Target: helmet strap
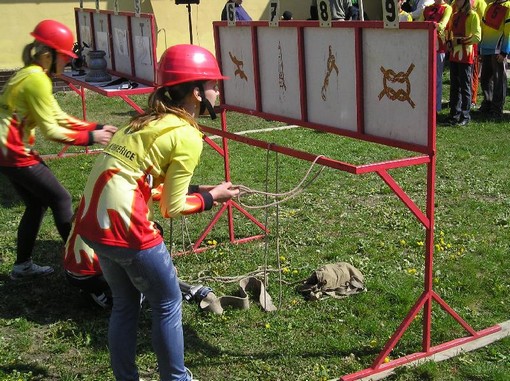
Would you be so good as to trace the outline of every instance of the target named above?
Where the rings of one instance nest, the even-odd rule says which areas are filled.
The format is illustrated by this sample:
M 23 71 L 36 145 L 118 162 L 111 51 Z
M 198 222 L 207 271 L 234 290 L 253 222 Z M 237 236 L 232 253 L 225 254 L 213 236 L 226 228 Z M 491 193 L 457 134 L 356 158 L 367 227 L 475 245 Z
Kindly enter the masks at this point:
M 57 53 L 55 49 L 51 49 L 52 61 L 50 69 L 50 73 L 52 74 L 56 74 L 56 69 L 57 57 Z
M 198 86 L 200 94 L 202 100 L 200 103 L 200 114 L 202 115 L 205 111 L 207 109 L 212 120 L 216 119 L 217 115 L 216 114 L 213 107 L 207 98 L 206 97 L 202 82 Z

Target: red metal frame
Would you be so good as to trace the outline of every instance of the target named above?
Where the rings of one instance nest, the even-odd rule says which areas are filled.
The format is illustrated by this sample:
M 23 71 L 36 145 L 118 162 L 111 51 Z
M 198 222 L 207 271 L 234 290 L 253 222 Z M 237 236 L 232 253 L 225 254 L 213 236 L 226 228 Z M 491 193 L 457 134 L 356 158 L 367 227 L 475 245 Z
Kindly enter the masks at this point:
M 268 22 L 240 22 L 236 25 L 251 28 L 256 99 L 256 110 L 249 110 L 233 105 L 226 104 L 222 85 L 221 108 L 221 130 L 202 126 L 204 132 L 221 136 L 223 147 L 214 148 L 224 157 L 226 180 L 230 179 L 228 151 L 228 140 L 234 141 L 280 153 L 307 161 L 315 161 L 319 164 L 354 174 L 375 172 L 407 207 L 425 228 L 425 261 L 424 290 L 394 333 L 387 342 L 370 367 L 361 371 L 340 377 L 339 380 L 350 381 L 377 374 L 414 361 L 431 356 L 441 351 L 459 346 L 501 330 L 498 325 L 477 331 L 461 318 L 433 289 L 434 217 L 434 200 L 436 167 L 435 72 L 436 63 L 435 46 L 436 33 L 432 23 L 401 23 L 402 29 L 428 29 L 429 33 L 428 76 L 429 74 L 428 89 L 429 98 L 427 110 L 428 126 L 428 142 L 426 146 L 366 135 L 364 131 L 363 91 L 362 28 L 383 28 L 383 22 L 333 22 L 331 27 L 348 28 L 355 28 L 357 70 L 356 75 L 356 89 L 358 125 L 356 132 L 310 123 L 307 119 L 307 105 L 304 63 L 299 68 L 300 80 L 302 120 L 295 120 L 282 115 L 267 114 L 261 109 L 260 90 L 260 76 L 258 68 L 257 29 L 261 27 L 269 27 Z M 227 131 L 226 110 L 235 111 L 268 119 L 281 121 L 327 132 L 413 151 L 422 155 L 397 160 L 361 165 L 355 165 L 324 157 L 317 158 L 317 155 L 232 133 Z M 424 213 L 389 174 L 387 170 L 414 165 L 427 165 L 426 192 L 426 209 Z M 468 336 L 433 346 L 431 340 L 433 302 L 437 303 L 467 331 Z M 423 324 L 422 351 L 386 362 L 389 355 L 404 333 L 421 310 L 423 310 Z M 304 62 L 303 29 L 307 27 L 319 27 L 318 21 L 290 21 L 281 26 L 298 28 L 299 61 Z M 237 204 L 230 202 L 220 210 L 206 230 L 208 233 L 221 214 L 227 209 L 229 213 L 229 227 L 231 234 L 231 240 L 234 240 L 232 217 L 232 206 L 242 211 Z M 216 47 L 216 56 L 221 65 L 221 45 L 219 28 L 228 27 L 226 22 L 213 22 Z M 261 236 L 254 236 L 249 239 L 255 239 Z M 259 223 L 260 228 L 266 229 Z M 202 241 L 206 233 L 201 236 Z

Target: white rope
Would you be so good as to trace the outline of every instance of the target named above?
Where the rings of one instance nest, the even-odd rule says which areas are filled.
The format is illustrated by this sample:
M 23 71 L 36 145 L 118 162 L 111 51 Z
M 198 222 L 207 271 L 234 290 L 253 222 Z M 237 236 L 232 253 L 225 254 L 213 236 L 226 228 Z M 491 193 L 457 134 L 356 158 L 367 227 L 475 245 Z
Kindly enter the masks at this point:
M 200 272 L 198 279 L 191 281 L 192 284 L 199 284 L 208 281 L 212 281 L 226 283 L 231 283 L 238 282 L 247 277 L 258 277 L 262 276 L 265 287 L 268 288 L 268 277 L 270 272 L 278 272 L 279 288 L 279 296 L 278 309 L 281 309 L 283 294 L 282 284 L 293 284 L 298 282 L 288 282 L 283 280 L 280 255 L 279 218 L 279 204 L 296 196 L 314 182 L 324 169 L 323 166 L 309 179 L 311 173 L 314 166 L 322 155 L 316 157 L 300 182 L 294 188 L 287 192 L 282 193 L 278 193 L 279 183 L 279 168 L 278 155 L 276 152 L 276 193 L 268 192 L 269 154 L 269 149 L 266 156 L 266 186 L 265 191 L 261 191 L 252 189 L 243 185 L 237 185 L 240 190 L 237 199 L 239 204 L 248 209 L 265 209 L 265 226 L 268 227 L 268 208 L 276 206 L 276 246 L 277 266 L 276 270 L 268 265 L 269 241 L 269 236 L 266 229 L 265 235 L 264 256 L 264 266 L 260 267 L 256 270 L 246 274 L 232 277 L 226 276 L 210 276 L 202 275 L 204 271 Z M 243 195 L 249 195 L 252 194 L 259 194 L 265 196 L 265 205 L 246 205 L 239 199 Z M 196 252 L 193 247 L 187 224 L 187 219 L 182 215 L 181 224 L 181 230 L 183 250 L 186 253 L 186 237 L 190 245 L 191 249 L 196 255 Z M 282 198 L 272 202 L 268 201 L 269 197 Z M 173 225 L 170 221 L 171 230 L 170 234 L 172 243 L 173 231 Z
M 245 278 L 250 277 L 264 277 L 271 273 L 281 272 L 280 269 L 269 266 L 260 266 L 255 270 L 242 275 L 232 276 L 217 276 L 205 274 L 211 270 L 204 270 L 199 272 L 197 278 L 192 280 L 186 280 L 186 283 L 195 284 L 202 284 L 200 283 L 208 284 L 205 282 L 209 281 L 227 284 L 230 283 L 236 283 Z M 291 285 L 299 284 L 303 282 L 306 278 L 305 279 L 289 282 L 282 279 L 280 283 Z M 309 264 L 295 269 L 300 270 L 310 269 Z M 183 280 L 183 278 L 179 278 Z
M 237 185 L 240 191 L 237 197 L 237 200 L 239 204 L 248 209 L 260 209 L 275 206 L 296 196 L 314 182 L 317 177 L 321 174 L 325 167 L 321 167 L 311 178 L 308 182 L 305 183 L 318 159 L 322 157 L 322 155 L 320 155 L 315 158 L 310 167 L 306 173 L 303 178 L 294 188 L 289 191 L 282 193 L 273 193 L 265 191 L 255 190 L 250 188 L 243 185 Z M 251 194 L 258 194 L 276 198 L 283 197 L 282 199 L 269 203 L 262 205 L 248 205 L 242 202 L 240 198 L 245 195 L 249 195 Z

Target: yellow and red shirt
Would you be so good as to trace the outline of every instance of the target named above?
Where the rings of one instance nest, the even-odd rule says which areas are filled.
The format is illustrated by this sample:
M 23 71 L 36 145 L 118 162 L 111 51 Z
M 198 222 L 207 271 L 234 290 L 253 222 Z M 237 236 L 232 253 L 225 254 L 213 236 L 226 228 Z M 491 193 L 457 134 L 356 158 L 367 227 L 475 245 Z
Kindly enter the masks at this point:
M 447 48 L 446 45 L 447 37 L 445 31 L 451 16 L 452 12 L 452 7 L 445 3 L 443 4 L 434 4 L 426 6 L 423 11 L 418 21 L 431 21 L 435 23 L 436 27 L 438 40 L 437 51 L 440 52 L 446 52 Z
M 64 269 L 74 275 L 88 276 L 92 275 L 95 276 L 103 274 L 98 259 L 93 249 L 84 242 L 80 235 L 76 234 L 75 226 L 74 224 L 69 237 L 65 245 L 64 252 Z
M 38 127 L 43 136 L 49 140 L 69 145 L 80 145 L 85 146 L 93 143 L 90 132 L 99 127 L 97 123 L 88 122 L 72 117 L 62 111 L 52 93 L 52 84 L 51 80 L 41 67 L 34 64 L 22 68 L 9 79 L 0 95 L 0 166 L 13 167 L 22 167 L 34 165 L 42 161 L 32 150 L 35 140 L 35 128 Z
M 467 63 L 472 64 L 474 60 L 474 46 L 480 42 L 481 36 L 481 31 L 480 22 L 477 14 L 474 11 L 470 10 L 467 12 L 455 12 L 451 18 L 447 29 L 451 39 L 452 47 L 449 58 L 450 62 Z M 466 41 L 460 42 L 458 40 L 464 38 L 467 37 Z
M 482 21 L 482 31 L 483 39 L 479 45 L 480 49 L 480 54 L 485 55 L 500 54 L 510 55 L 510 1 L 503 1 L 497 0 L 487 6 Z
M 168 218 L 200 212 L 212 208 L 213 200 L 209 193 L 204 194 L 196 193 L 188 194 L 188 189 L 192 175 L 199 161 L 203 146 L 202 133 L 186 121 L 172 114 L 168 114 L 159 120 L 153 121 L 139 131 L 133 132 L 128 127 L 118 130 L 103 153 L 98 157 L 90 174 L 76 215 L 75 226 L 77 234 L 89 240 L 107 245 L 143 250 L 154 246 L 162 242 L 162 238 L 152 221 L 152 189 L 163 183 L 163 188 L 159 202 L 162 217 Z

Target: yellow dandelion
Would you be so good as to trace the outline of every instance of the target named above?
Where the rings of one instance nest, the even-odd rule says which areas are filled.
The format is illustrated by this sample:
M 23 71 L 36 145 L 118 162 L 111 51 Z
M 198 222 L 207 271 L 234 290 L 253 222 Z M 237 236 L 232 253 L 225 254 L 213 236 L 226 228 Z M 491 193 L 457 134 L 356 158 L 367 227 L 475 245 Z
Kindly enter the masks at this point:
M 271 323 L 265 323 L 265 328 L 268 329 L 271 327 L 270 324 Z
M 285 266 L 282 270 L 282 271 L 284 274 L 288 274 L 290 271 L 290 269 L 286 267 Z
M 281 255 L 283 256 L 279 256 L 281 257 L 279 258 L 281 262 L 285 262 L 286 260 L 285 256 Z

